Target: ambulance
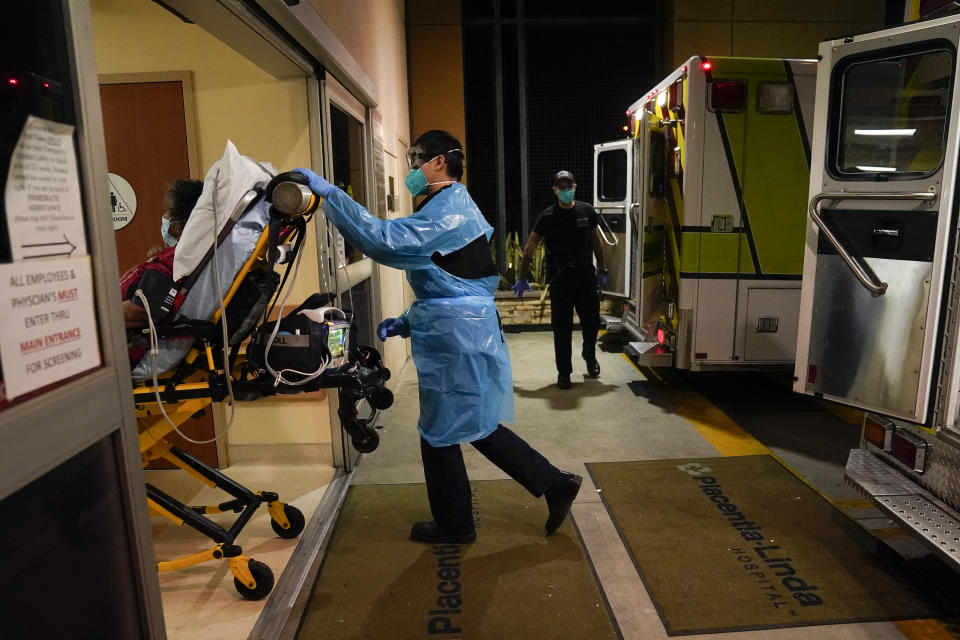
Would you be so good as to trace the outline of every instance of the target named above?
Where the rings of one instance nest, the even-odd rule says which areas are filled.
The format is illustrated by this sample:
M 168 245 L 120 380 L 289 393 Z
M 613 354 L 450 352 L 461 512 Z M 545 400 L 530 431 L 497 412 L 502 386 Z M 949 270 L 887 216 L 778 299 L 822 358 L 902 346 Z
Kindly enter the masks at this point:
M 866 410 L 860 446 L 849 453 L 846 478 L 892 520 L 911 532 L 951 565 L 960 569 L 960 322 L 960 233 L 958 223 L 958 142 L 960 138 L 960 93 L 957 78 L 960 18 L 956 14 L 820 43 L 812 142 L 808 210 L 794 384 L 795 391 Z
M 607 239 L 607 261 L 610 273 L 604 293 L 624 299 L 623 318 L 606 318 L 609 327 L 618 324 L 629 334 L 628 352 L 642 365 L 697 370 L 792 366 L 797 336 L 815 86 L 816 61 L 695 56 L 688 60 L 628 108 L 627 138 L 594 146 L 594 203 Z

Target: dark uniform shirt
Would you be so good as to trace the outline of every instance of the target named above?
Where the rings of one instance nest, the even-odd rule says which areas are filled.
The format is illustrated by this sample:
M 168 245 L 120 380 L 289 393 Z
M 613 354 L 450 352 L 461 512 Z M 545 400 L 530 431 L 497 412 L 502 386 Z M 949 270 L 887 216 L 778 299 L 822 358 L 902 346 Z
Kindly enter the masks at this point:
M 599 216 L 591 205 L 575 200 L 573 208 L 565 209 L 554 203 L 541 213 L 534 224 L 532 231 L 542 237 L 546 245 L 548 266 L 551 276 L 556 277 L 566 268 L 592 266 L 593 255 L 592 242 L 595 228 L 599 226 Z

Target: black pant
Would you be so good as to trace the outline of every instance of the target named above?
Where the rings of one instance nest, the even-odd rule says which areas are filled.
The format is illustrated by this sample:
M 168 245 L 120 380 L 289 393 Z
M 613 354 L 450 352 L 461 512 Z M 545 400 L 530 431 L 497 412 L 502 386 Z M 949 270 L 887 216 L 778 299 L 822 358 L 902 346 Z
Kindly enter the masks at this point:
M 434 519 L 441 528 L 454 530 L 473 529 L 471 492 L 460 445 L 434 447 L 421 437 L 421 453 L 430 507 Z M 525 441 L 505 426 L 500 425 L 490 436 L 470 443 L 489 460 L 519 483 L 535 497 L 540 497 L 558 477 L 560 471 Z
M 599 300 L 596 274 L 593 265 L 564 268 L 551 283 L 550 289 L 551 311 L 551 321 L 554 337 L 556 367 L 559 374 L 568 376 L 572 372 L 571 353 L 571 343 L 574 308 L 579 316 L 583 338 L 582 357 L 588 362 L 595 360 L 595 351 L 597 335 L 599 327 Z

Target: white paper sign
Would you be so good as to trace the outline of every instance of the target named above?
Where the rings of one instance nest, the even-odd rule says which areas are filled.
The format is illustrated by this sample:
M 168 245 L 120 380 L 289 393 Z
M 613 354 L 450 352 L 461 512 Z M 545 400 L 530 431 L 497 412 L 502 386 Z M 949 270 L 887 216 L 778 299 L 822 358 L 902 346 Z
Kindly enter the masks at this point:
M 5 204 L 13 261 L 44 258 L 55 258 L 87 254 L 77 164 L 72 134 L 74 126 L 28 116 L 11 157 L 5 192 Z
M 100 358 L 96 328 L 89 256 L 0 264 L 0 315 L 3 319 L 3 330 L 0 334 L 0 357 L 7 398 L 11 399 L 47 385 L 99 366 Z
M 114 231 L 124 228 L 133 220 L 137 209 L 137 199 L 132 185 L 123 177 L 113 173 L 108 173 L 111 213 Z

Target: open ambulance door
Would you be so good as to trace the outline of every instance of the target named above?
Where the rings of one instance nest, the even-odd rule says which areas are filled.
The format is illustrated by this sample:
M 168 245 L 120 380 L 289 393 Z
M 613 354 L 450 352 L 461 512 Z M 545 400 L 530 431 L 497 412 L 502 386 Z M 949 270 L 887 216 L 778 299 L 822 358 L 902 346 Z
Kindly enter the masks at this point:
M 958 128 L 957 51 L 960 32 L 956 18 L 910 24 L 880 32 L 825 42 L 820 45 L 808 215 L 794 390 L 920 424 L 931 423 L 943 353 L 949 348 L 956 318 L 947 301 L 954 296 L 957 215 L 956 192 Z
M 632 266 L 632 225 L 630 217 L 633 200 L 633 138 L 594 145 L 594 194 L 593 205 L 601 219 L 600 225 L 603 241 L 603 249 L 609 271 L 607 283 L 602 293 L 629 298 L 631 294 Z

